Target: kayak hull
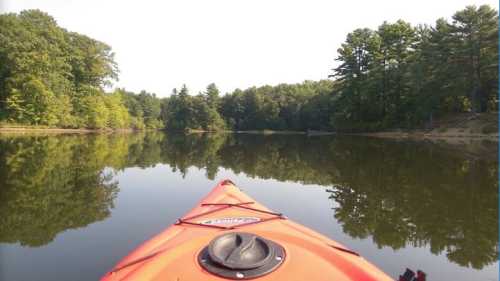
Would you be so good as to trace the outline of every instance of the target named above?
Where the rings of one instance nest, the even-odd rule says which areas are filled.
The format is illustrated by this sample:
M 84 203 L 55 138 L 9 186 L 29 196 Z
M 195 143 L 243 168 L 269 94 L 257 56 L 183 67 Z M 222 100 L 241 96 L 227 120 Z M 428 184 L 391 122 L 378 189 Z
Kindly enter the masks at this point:
M 198 254 L 216 237 L 227 232 L 245 232 L 254 234 L 279 244 L 284 248 L 285 256 L 281 265 L 270 273 L 252 280 L 334 280 L 338 281 L 359 280 L 371 280 L 388 281 L 392 279 L 373 265 L 346 247 L 283 216 L 270 210 L 239 190 L 232 182 L 225 180 L 220 183 L 196 206 L 175 224 L 141 245 L 124 258 L 109 272 L 102 277 L 101 281 L 136 280 L 228 280 L 206 271 L 198 262 Z

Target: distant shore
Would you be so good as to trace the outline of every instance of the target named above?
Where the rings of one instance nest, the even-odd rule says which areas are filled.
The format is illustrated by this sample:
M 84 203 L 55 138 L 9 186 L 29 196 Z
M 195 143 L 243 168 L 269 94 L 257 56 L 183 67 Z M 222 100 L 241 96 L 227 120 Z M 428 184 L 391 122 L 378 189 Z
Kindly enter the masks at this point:
M 35 132 L 45 133 L 64 134 L 78 134 L 99 133 L 122 132 L 132 132 L 137 131 L 132 129 L 98 129 L 76 128 L 57 128 L 43 127 L 29 126 L 25 127 L 19 126 L 4 126 L 0 128 L 0 134 L 5 133 L 19 133 L 19 134 Z
M 267 135 L 302 135 L 311 136 L 342 135 L 365 136 L 382 138 L 407 139 L 468 139 L 487 140 L 498 141 L 498 116 L 495 114 L 459 114 L 436 120 L 431 128 L 427 129 L 398 129 L 375 132 L 338 132 L 315 130 L 300 131 L 292 130 L 231 130 L 213 131 L 197 129 L 187 129 L 179 132 L 190 134 L 213 133 L 244 134 Z M 28 133 L 72 134 L 105 133 L 126 133 L 151 130 L 151 129 L 140 130 L 128 129 L 98 129 L 76 128 L 55 128 L 40 126 L 26 126 L 18 124 L 5 124 L 0 124 L 0 134 L 5 133 L 21 134 Z
M 245 134 L 266 135 L 300 135 L 315 136 L 338 135 L 363 136 L 383 138 L 404 139 L 404 138 L 413 139 L 449 139 L 453 138 L 498 140 L 498 134 L 481 134 L 453 132 L 435 132 L 427 133 L 423 131 L 396 131 L 374 132 L 348 133 L 340 133 L 325 131 L 314 131 L 310 132 L 304 131 L 284 131 L 268 130 L 228 131 L 230 130 L 222 131 L 188 130 L 183 133 L 191 134 L 214 133 Z M 0 134 L 5 133 L 12 133 L 16 134 L 33 133 L 67 134 L 79 134 L 102 133 L 126 133 L 139 132 L 144 130 L 122 129 L 87 129 L 83 128 L 79 129 L 63 128 L 48 128 L 26 127 L 0 127 Z
M 402 132 L 395 131 L 393 132 L 380 132 L 360 133 L 346 134 L 348 135 L 367 136 L 371 137 L 386 138 L 396 138 L 400 139 L 404 138 L 413 139 L 450 139 L 454 138 L 475 139 L 479 139 L 498 140 L 498 134 L 482 134 L 460 133 L 427 133 L 422 131 L 418 131 Z
M 478 114 L 468 113 L 466 114 L 458 114 L 445 117 L 435 121 L 432 127 L 426 130 L 422 129 L 404 130 L 395 130 L 379 132 L 374 132 L 360 133 L 355 135 L 360 135 L 387 138 L 400 138 L 423 139 L 452 139 L 456 138 L 479 139 L 498 140 L 498 115 L 495 113 L 488 113 Z

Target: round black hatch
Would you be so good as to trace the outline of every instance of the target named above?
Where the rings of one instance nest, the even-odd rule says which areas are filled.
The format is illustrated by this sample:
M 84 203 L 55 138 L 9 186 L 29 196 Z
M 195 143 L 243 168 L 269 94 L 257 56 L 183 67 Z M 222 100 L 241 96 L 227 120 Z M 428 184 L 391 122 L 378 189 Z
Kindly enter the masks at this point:
M 215 237 L 201 252 L 198 257 L 199 264 L 209 272 L 218 276 L 233 279 L 249 279 L 259 277 L 273 271 L 284 261 L 285 255 L 284 249 L 276 243 L 251 233 L 236 232 L 232 232 Z

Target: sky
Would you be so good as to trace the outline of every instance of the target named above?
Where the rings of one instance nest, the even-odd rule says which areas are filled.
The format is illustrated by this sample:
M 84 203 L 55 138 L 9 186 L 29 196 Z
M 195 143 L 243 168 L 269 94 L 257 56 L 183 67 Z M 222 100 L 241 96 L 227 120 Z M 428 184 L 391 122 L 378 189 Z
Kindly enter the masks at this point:
M 25 9 L 40 9 L 54 17 L 59 25 L 69 30 L 81 33 L 106 43 L 112 47 L 120 70 L 119 80 L 113 85 L 137 92 L 144 89 L 161 97 L 168 96 L 174 87 L 180 88 L 185 83 L 193 94 L 203 91 L 209 83 L 215 83 L 223 93 L 239 88 L 286 83 L 297 83 L 307 80 L 326 79 L 335 65 L 336 51 L 350 30 L 366 27 L 375 29 L 384 21 L 393 22 L 401 18 L 413 24 L 432 24 L 440 17 L 449 18 L 457 11 L 468 5 L 488 4 L 498 9 L 498 0 L 421 0 L 417 1 L 399 0 L 348 0 L 344 1 L 322 0 L 145 0 L 138 1 L 117 0 L 0 0 L 0 12 L 18 12 Z

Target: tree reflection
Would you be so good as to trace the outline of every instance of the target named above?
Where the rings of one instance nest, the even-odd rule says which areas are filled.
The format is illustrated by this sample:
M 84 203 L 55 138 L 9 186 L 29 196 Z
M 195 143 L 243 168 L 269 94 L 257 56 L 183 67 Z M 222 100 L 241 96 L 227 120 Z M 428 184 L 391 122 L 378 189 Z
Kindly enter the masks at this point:
M 428 146 L 408 145 L 387 142 L 375 146 L 368 144 L 356 147 L 351 145 L 339 149 L 347 153 L 337 155 L 337 165 L 342 177 L 330 190 L 330 197 L 339 204 L 335 209 L 335 216 L 343 226 L 345 232 L 354 237 L 365 238 L 370 236 L 379 247 L 386 246 L 398 249 L 410 244 L 416 246 L 429 245 L 432 252 L 436 254 L 444 252 L 450 260 L 460 265 L 479 269 L 486 265 L 496 261 L 498 254 L 498 208 L 498 184 L 496 176 L 498 172 L 498 164 L 494 161 L 487 161 L 478 159 L 462 158 L 454 154 L 447 154 Z
M 22 137 L 11 139 L 1 139 L 0 144 L 0 176 L 1 182 L 0 203 L 0 241 L 13 243 L 19 241 L 22 245 L 37 246 L 44 245 L 52 240 L 56 234 L 66 229 L 84 226 L 92 222 L 103 219 L 109 215 L 109 210 L 112 206 L 112 201 L 116 193 L 116 183 L 111 181 L 111 175 L 103 170 L 104 166 L 100 163 L 99 154 L 103 149 L 98 150 L 99 138 L 85 143 L 81 139 L 74 137 L 55 138 L 51 137 L 37 137 L 27 138 Z
M 206 177 L 213 180 L 218 172 L 218 168 L 222 165 L 220 151 L 222 147 L 226 142 L 228 135 L 226 134 L 174 134 L 172 135 L 168 135 L 161 144 L 161 154 L 163 162 L 169 164 L 173 169 L 173 171 L 179 171 L 184 176 L 186 176 L 188 168 L 192 166 L 206 169 Z
M 117 182 L 113 180 L 114 171 L 131 165 L 142 166 L 159 162 L 160 148 L 157 142 L 152 143 L 151 139 L 162 139 L 162 134 L 154 135 L 113 135 L 57 136 L 34 136 L 0 137 L 0 242 L 17 243 L 28 246 L 42 246 L 53 240 L 57 234 L 65 230 L 81 227 L 108 217 L 118 190 Z
M 498 193 L 496 145 L 480 144 L 479 154 L 454 150 L 449 146 L 418 142 L 402 142 L 363 138 L 331 137 L 312 137 L 283 135 L 179 134 L 150 133 L 71 136 L 48 136 L 0 137 L 0 242 L 39 246 L 50 242 L 59 233 L 67 229 L 82 227 L 108 217 L 118 190 L 117 182 L 113 180 L 114 172 L 129 167 L 149 167 L 163 162 L 186 177 L 189 166 L 205 169 L 207 178 L 214 179 L 220 167 L 253 177 L 322 185 L 328 187 L 328 196 L 335 201 L 334 215 L 348 235 L 359 238 L 371 238 L 379 247 L 388 246 L 397 250 L 411 244 L 418 247 L 428 245 L 433 254 L 445 253 L 450 260 L 462 266 L 481 268 L 496 261 L 498 250 Z

